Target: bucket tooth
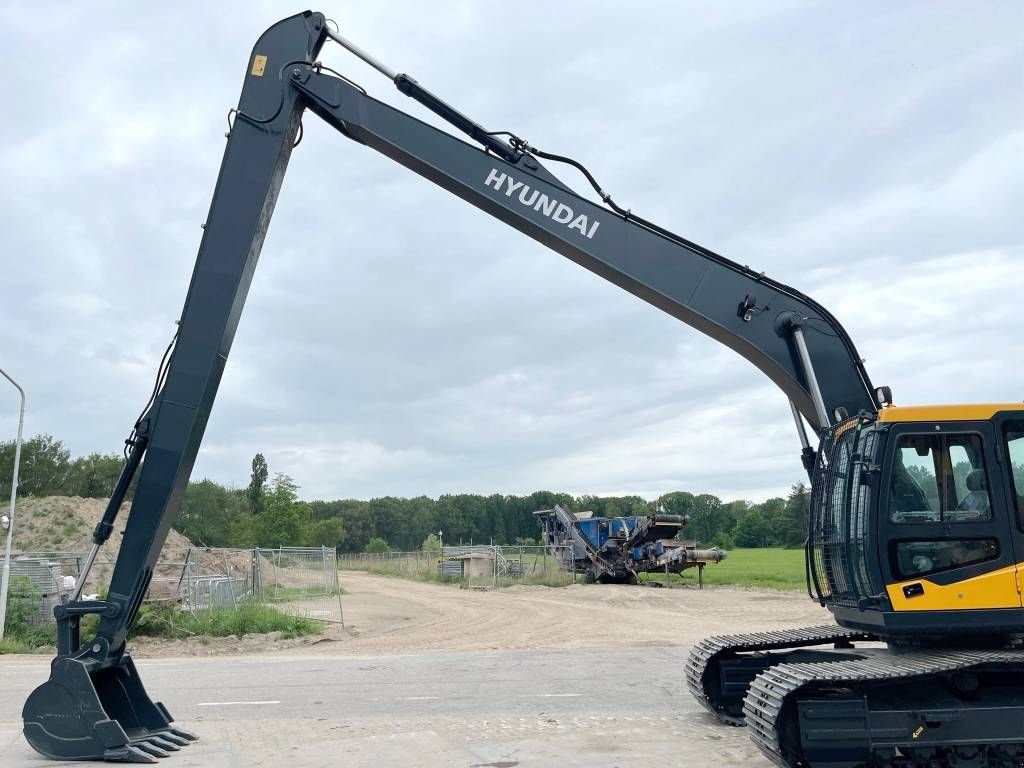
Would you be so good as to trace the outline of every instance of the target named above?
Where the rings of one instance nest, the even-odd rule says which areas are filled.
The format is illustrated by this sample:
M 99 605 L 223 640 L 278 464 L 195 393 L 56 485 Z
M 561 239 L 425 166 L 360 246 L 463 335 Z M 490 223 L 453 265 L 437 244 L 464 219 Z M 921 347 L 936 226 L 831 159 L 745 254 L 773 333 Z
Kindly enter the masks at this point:
M 145 740 L 133 742 L 131 746 L 134 748 L 144 752 L 149 755 L 156 758 L 161 758 L 169 756 L 169 752 L 152 743 L 151 740 Z
M 179 736 L 174 733 L 173 729 L 169 729 L 157 735 L 161 740 L 169 742 L 178 746 L 179 747 L 186 746 L 192 742 L 190 740 Z
M 180 738 L 190 742 L 197 741 L 199 737 L 196 735 L 186 730 L 174 726 L 170 728 L 169 732 Z
M 103 760 L 117 762 L 151 763 L 195 739 L 194 735 L 171 726 L 172 718 L 162 704 L 152 702 L 145 690 L 130 656 L 124 655 L 115 662 L 102 665 L 94 661 L 64 656 L 52 661 L 50 679 L 34 690 L 23 707 L 24 736 L 34 749 L 48 758 L 66 760 Z
M 146 739 L 149 743 L 154 744 L 161 749 L 171 752 L 179 751 L 181 746 L 167 739 L 162 735 L 155 735 L 149 737 Z
M 119 762 L 140 764 L 154 764 L 159 762 L 158 756 L 152 755 L 134 746 L 129 745 L 122 747 L 108 750 L 103 754 L 102 759 L 111 762 Z

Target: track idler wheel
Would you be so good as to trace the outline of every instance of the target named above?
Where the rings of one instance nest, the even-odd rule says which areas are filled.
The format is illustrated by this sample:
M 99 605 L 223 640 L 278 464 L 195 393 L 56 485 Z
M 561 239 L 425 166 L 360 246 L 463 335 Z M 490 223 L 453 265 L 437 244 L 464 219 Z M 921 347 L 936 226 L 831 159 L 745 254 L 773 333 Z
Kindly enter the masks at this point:
M 125 654 L 115 665 L 89 671 L 90 663 L 70 657 L 59 657 L 53 661 L 49 680 L 34 690 L 26 702 L 22 713 L 25 738 L 37 752 L 51 759 L 70 760 L 103 760 L 120 762 L 153 763 L 195 740 L 196 736 L 172 726 L 172 718 L 162 704 L 152 702 L 144 688 L 131 658 Z

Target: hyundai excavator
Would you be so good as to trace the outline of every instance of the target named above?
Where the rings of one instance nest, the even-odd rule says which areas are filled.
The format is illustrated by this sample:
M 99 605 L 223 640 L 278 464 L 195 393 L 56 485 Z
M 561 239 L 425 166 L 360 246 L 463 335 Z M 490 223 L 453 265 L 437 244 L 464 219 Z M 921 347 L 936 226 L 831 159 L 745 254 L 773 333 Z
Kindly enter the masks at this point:
M 488 131 L 406 75 L 393 70 L 347 39 L 322 14 L 306 11 L 270 26 L 251 51 L 237 108 L 230 111 L 226 148 L 178 329 L 161 363 L 152 395 L 126 440 L 124 468 L 94 536 L 86 573 L 112 532 L 129 484 L 139 474 L 106 597 L 83 600 L 84 575 L 70 600 L 56 608 L 57 651 L 48 680 L 31 693 L 23 709 L 24 735 L 47 758 L 152 763 L 196 738 L 174 724 L 166 708 L 150 699 L 126 648 L 126 636 L 135 620 L 195 461 L 290 156 L 301 137 L 303 115 L 311 112 L 357 143 L 371 148 L 742 355 L 779 387 L 789 402 L 813 492 L 805 557 L 808 593 L 833 613 L 837 626 L 711 638 L 695 647 L 684 669 L 688 685 L 702 705 L 725 723 L 744 724 L 765 755 L 781 767 L 1024 766 L 1024 608 L 1020 599 L 1024 566 L 1024 403 L 919 407 L 894 406 L 888 388 L 874 388 L 852 340 L 830 311 L 797 290 L 695 244 L 619 206 L 577 160 L 539 150 L 509 131 Z M 371 97 L 362 86 L 317 61 L 326 42 L 335 42 L 387 77 L 402 92 L 469 137 L 469 143 Z M 574 167 L 589 181 L 601 203 L 582 196 L 549 170 L 553 163 Z M 95 635 L 83 641 L 81 618 L 99 616 Z

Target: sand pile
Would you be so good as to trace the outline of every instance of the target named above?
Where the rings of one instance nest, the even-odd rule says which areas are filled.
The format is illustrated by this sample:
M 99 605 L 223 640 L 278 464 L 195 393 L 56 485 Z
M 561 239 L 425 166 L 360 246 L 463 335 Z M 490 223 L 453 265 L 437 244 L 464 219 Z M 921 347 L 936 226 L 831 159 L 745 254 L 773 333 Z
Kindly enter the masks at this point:
M 75 576 L 92 545 L 92 534 L 106 507 L 106 499 L 55 496 L 20 499 L 16 507 L 13 546 L 14 554 L 41 553 L 61 564 L 64 575 Z M 174 595 L 182 570 L 182 566 L 192 546 L 191 541 L 173 529 L 169 532 L 151 588 L 151 597 Z M 87 583 L 86 591 L 97 591 L 108 583 L 120 544 L 120 535 L 127 520 L 130 505 L 126 503 L 119 514 L 114 533 L 103 548 Z M 216 558 L 218 571 L 223 571 L 223 559 L 219 554 Z M 193 550 L 192 561 L 204 558 Z M 213 566 L 212 562 L 199 564 Z
M 93 529 L 102 516 L 107 504 L 106 499 L 54 496 L 19 500 L 16 508 L 13 547 L 17 552 L 86 553 L 91 546 Z M 104 551 L 110 549 L 116 552 L 122 530 L 127 519 L 129 504 L 125 503 L 119 515 L 115 531 Z M 186 550 L 192 546 L 188 539 L 171 529 L 164 550 Z

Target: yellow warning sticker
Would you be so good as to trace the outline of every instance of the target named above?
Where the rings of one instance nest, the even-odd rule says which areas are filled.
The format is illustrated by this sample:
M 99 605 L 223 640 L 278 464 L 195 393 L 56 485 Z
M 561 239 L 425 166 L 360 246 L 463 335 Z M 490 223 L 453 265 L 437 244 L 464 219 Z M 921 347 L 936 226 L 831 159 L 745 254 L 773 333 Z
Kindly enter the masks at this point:
M 252 76 L 262 77 L 265 71 L 267 60 L 267 56 L 263 55 L 256 55 L 255 54 L 251 70 Z

